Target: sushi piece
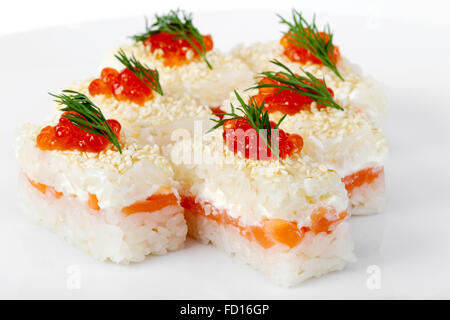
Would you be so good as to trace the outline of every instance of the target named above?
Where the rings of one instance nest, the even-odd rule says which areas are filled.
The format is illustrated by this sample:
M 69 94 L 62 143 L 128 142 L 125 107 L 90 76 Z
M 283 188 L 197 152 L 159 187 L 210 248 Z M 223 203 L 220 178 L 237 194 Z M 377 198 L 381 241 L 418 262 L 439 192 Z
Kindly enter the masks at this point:
M 186 238 L 187 228 L 173 176 L 173 172 L 168 162 L 161 154 L 158 145 L 140 146 L 127 137 L 119 122 L 111 119 L 106 121 L 101 111 L 84 95 L 73 92 L 65 92 L 57 97 L 58 102 L 65 106 L 58 123 L 51 123 L 44 127 L 28 124 L 21 127 L 16 140 L 16 154 L 21 167 L 21 193 L 25 211 L 30 218 L 37 223 L 48 228 L 73 245 L 85 251 L 95 258 L 124 264 L 141 261 L 149 254 L 159 255 L 182 248 Z
M 151 69 L 132 55 L 127 55 L 124 51 L 120 51 L 114 56 L 121 65 L 119 69 L 108 67 L 103 68 L 97 79 L 93 78 L 73 84 L 68 88 L 84 94 L 96 104 L 101 106 L 106 116 L 117 119 L 127 127 L 127 133 L 139 143 L 143 145 L 156 143 L 163 146 L 170 142 L 172 133 L 178 129 L 185 129 L 192 135 L 195 121 L 207 120 L 213 115 L 209 106 L 200 104 L 187 94 L 180 93 L 175 95 L 170 93 L 160 81 L 162 73 L 155 69 Z
M 245 99 L 254 100 L 256 104 L 264 104 L 264 108 L 275 122 L 285 117 L 279 128 L 302 136 L 305 144 L 302 152 L 318 162 L 335 171 L 341 176 L 349 195 L 349 208 L 352 215 L 364 215 L 377 213 L 383 211 L 385 204 L 384 162 L 387 152 L 387 143 L 384 135 L 369 122 L 366 117 L 350 108 L 341 107 L 333 98 L 334 94 L 333 90 L 327 87 L 328 83 L 322 81 L 310 73 L 296 74 L 285 65 L 278 61 L 272 61 L 272 65 L 277 66 L 284 71 L 264 71 L 256 86 L 246 92 Z M 228 112 L 231 106 L 240 103 L 234 96 L 222 103 Z
M 317 78 L 324 79 L 329 87 L 333 90 L 337 103 L 346 108 L 351 108 L 356 112 L 362 112 L 374 126 L 380 127 L 386 116 L 386 96 L 383 88 L 375 79 L 363 73 L 359 67 L 353 64 L 341 55 L 339 48 L 333 42 L 333 35 L 328 25 L 323 32 L 319 32 L 316 22 L 308 23 L 302 15 L 294 10 L 292 20 L 289 21 L 281 17 L 281 23 L 287 26 L 288 30 L 279 41 L 272 41 L 247 45 L 240 44 L 231 51 L 234 57 L 244 60 L 255 74 L 275 68 L 269 61 L 276 60 L 281 62 L 294 72 L 301 74 L 302 70 L 313 73 Z M 279 68 L 274 71 L 283 69 Z
M 242 101 L 241 107 L 245 109 L 245 115 L 218 120 L 217 129 L 204 138 L 200 147 L 192 140 L 176 142 L 170 150 L 176 178 L 180 183 L 180 193 L 190 236 L 206 244 L 210 243 L 265 274 L 278 285 L 293 286 L 307 279 L 342 269 L 346 263 L 353 260 L 353 248 L 346 219 L 348 202 L 346 188 L 337 174 L 300 153 L 303 145 L 302 138 L 298 135 L 278 130 L 278 139 L 268 138 L 271 143 L 265 144 L 264 133 L 255 130 L 248 119 L 257 124 L 257 129 L 270 130 L 269 138 L 275 131 L 275 124 L 259 109 L 252 113 L 253 105 L 247 105 Z M 245 132 L 248 136 L 239 136 L 239 132 Z
M 143 33 L 133 36 L 134 44 L 121 46 L 106 57 L 102 63 L 100 68 L 109 67 L 121 68 L 114 56 L 118 50 L 122 50 L 129 55 L 133 55 L 144 64 L 157 69 L 161 72 L 161 85 L 170 96 L 180 93 L 186 94 L 197 100 L 199 104 L 204 104 L 214 108 L 221 103 L 233 89 L 246 87 L 253 82 L 253 74 L 246 64 L 239 59 L 232 56 L 213 49 L 213 39 L 211 35 L 201 35 L 199 30 L 194 25 L 191 14 L 177 10 L 161 16 L 156 15 L 154 24 L 147 26 Z

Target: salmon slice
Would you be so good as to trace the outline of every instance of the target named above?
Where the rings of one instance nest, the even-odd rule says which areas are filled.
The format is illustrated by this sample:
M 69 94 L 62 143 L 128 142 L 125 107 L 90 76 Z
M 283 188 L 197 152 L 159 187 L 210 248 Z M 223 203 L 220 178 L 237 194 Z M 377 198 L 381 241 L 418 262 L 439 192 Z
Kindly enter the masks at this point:
M 263 226 L 264 233 L 269 234 L 272 239 L 276 242 L 288 245 L 291 248 L 295 247 L 301 242 L 303 235 L 301 231 L 297 228 L 297 223 L 288 221 L 281 219 L 269 219 L 264 221 Z
M 98 199 L 96 195 L 94 194 L 89 194 L 88 202 L 88 206 L 94 210 L 100 210 L 100 208 L 98 204 Z
M 178 200 L 176 196 L 172 193 L 168 194 L 156 194 L 149 197 L 145 200 L 136 202 L 129 206 L 122 208 L 122 212 L 127 215 L 130 215 L 135 213 L 146 212 L 151 212 L 160 210 L 165 207 L 170 206 L 174 206 L 178 205 Z
M 52 187 L 41 183 L 36 182 L 27 177 L 26 177 L 30 184 L 39 191 L 44 194 L 46 194 L 48 191 L 53 196 L 58 199 L 62 197 L 63 193 L 61 192 L 56 191 L 55 188 Z
M 383 174 L 384 174 L 384 169 L 383 165 L 378 167 L 375 167 L 364 169 L 352 174 L 342 178 L 342 181 L 345 185 L 347 191 L 350 195 L 353 190 L 365 184 L 370 184 Z
M 129 206 L 122 208 L 122 212 L 126 215 L 130 215 L 135 213 L 146 212 L 152 212 L 160 210 L 167 206 L 174 206 L 178 205 L 178 200 L 176 196 L 172 193 L 159 193 L 162 192 L 167 192 L 169 188 L 161 188 L 157 193 L 149 197 L 143 201 L 138 201 L 134 203 Z M 63 192 L 57 192 L 53 187 L 40 183 L 36 182 L 32 180 L 27 177 L 30 184 L 40 192 L 44 194 L 50 192 L 54 197 L 58 199 L 63 196 Z M 97 196 L 94 194 L 89 194 L 89 197 L 87 203 L 90 208 L 94 210 L 99 211 L 100 209 Z
M 281 244 L 293 248 L 301 242 L 306 232 L 311 231 L 317 234 L 323 232 L 329 233 L 333 231 L 335 225 L 347 217 L 347 213 L 344 211 L 338 214 L 334 208 L 328 207 L 321 207 L 317 209 L 312 213 L 311 218 L 312 223 L 311 227 L 305 227 L 298 228 L 297 222 L 280 219 L 263 219 L 259 225 L 250 225 L 246 226 L 240 223 L 238 218 L 234 218 L 227 214 L 226 210 L 221 210 L 216 208 L 207 202 L 197 202 L 194 197 L 182 197 L 181 205 L 186 209 L 185 214 L 194 214 L 203 216 L 220 224 L 232 226 L 239 230 L 240 234 L 245 237 L 250 241 L 256 242 L 262 247 L 267 249 L 277 244 Z M 210 214 L 206 214 L 204 209 L 207 205 Z

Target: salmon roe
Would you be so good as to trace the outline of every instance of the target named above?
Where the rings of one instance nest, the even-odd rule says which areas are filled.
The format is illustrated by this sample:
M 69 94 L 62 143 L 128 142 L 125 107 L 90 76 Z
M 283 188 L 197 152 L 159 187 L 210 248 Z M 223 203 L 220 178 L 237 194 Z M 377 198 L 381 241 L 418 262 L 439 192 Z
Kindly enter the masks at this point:
M 133 73 L 130 69 L 126 68 L 119 72 L 116 69 L 107 67 L 102 70 L 100 77 L 92 81 L 89 86 L 89 93 L 93 96 L 102 94 L 108 96 L 113 96 L 120 101 L 129 101 L 137 104 L 142 105 L 153 97 L 152 87 L 153 85 L 149 80 L 145 79 L 143 81 Z M 153 72 L 155 71 L 151 71 L 150 77 L 154 77 Z
M 289 90 L 285 90 L 278 92 L 280 88 L 274 87 L 266 87 L 258 89 L 258 94 L 252 97 L 255 101 L 257 105 L 261 105 L 264 100 L 264 108 L 270 113 L 276 112 L 278 111 L 284 114 L 293 115 L 303 110 L 310 110 L 310 107 L 313 100 L 308 97 Z M 281 82 L 268 78 L 264 78 L 260 80 L 259 84 L 281 85 Z M 326 88 L 332 97 L 334 96 L 334 92 L 330 88 Z M 326 106 L 318 105 L 318 109 L 323 108 Z M 303 88 L 297 88 L 300 90 L 307 90 Z M 276 75 L 280 76 L 282 75 L 278 74 Z
M 298 46 L 294 44 L 289 40 L 289 36 L 286 34 L 281 38 L 280 42 L 284 49 L 284 53 L 290 60 L 294 62 L 298 62 L 302 64 L 310 63 L 322 65 L 322 61 L 321 61 L 311 53 L 308 49 Z M 339 61 L 340 57 L 341 57 L 339 49 L 337 46 L 333 46 L 333 51 L 329 53 L 329 57 L 332 63 L 335 64 Z M 318 33 L 327 43 L 329 40 L 329 34 L 322 32 Z
M 73 125 L 71 121 L 65 117 L 61 116 L 57 125 L 55 126 L 47 126 L 42 129 L 38 135 L 36 141 L 39 148 L 43 150 L 76 150 L 90 152 L 99 152 L 105 149 L 110 143 L 105 137 L 87 132 Z M 118 138 L 121 130 L 121 125 L 117 120 L 109 119 L 107 121 L 117 138 Z M 69 113 L 70 112 L 66 112 L 62 115 Z
M 179 66 L 185 64 L 188 60 L 187 52 L 191 51 L 194 57 L 198 57 L 199 55 L 192 45 L 185 39 L 181 39 L 173 34 L 165 32 L 161 32 L 150 36 L 144 41 L 144 45 L 150 49 L 153 54 L 157 49 L 162 50 L 163 56 L 163 64 L 170 67 Z M 211 35 L 202 35 L 205 48 L 205 51 L 211 51 L 213 48 L 213 41 Z M 191 40 L 195 47 L 201 52 L 202 48 L 201 43 L 191 36 Z
M 255 129 L 249 124 L 247 117 L 225 121 L 224 126 L 223 138 L 228 148 L 235 153 L 240 152 L 247 158 L 261 160 L 270 160 L 277 159 L 276 154 L 272 152 L 265 142 L 259 136 Z M 283 159 L 295 153 L 299 153 L 303 147 L 303 141 L 302 137 L 296 134 L 291 134 L 287 133 L 281 129 L 278 129 L 278 137 L 277 137 L 279 157 Z M 274 128 L 276 124 L 271 121 L 271 128 Z M 272 143 L 273 150 L 276 144 Z

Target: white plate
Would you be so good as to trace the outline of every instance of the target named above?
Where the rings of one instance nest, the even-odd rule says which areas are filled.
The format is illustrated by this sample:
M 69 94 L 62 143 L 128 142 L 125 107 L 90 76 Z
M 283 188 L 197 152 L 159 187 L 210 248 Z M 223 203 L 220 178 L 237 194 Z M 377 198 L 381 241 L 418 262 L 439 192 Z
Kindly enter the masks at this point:
M 151 257 L 142 263 L 126 266 L 97 262 L 45 230 L 30 224 L 20 212 L 17 200 L 17 180 L 19 171 L 12 147 L 15 127 L 27 121 L 40 122 L 55 109 L 47 92 L 57 92 L 73 81 L 97 74 L 96 66 L 104 54 L 143 28 L 143 18 L 109 21 L 43 30 L 0 38 L 0 82 L 2 122 L 0 126 L 1 169 L 0 204 L 0 298 L 264 298 L 287 299 L 312 298 L 433 298 L 450 297 L 450 131 L 449 30 L 423 25 L 415 25 L 392 21 L 368 21 L 359 17 L 320 14 L 319 21 L 330 21 L 342 53 L 385 84 L 389 93 L 389 116 L 385 127 L 390 143 L 390 155 L 386 165 L 388 207 L 384 213 L 376 216 L 352 218 L 351 223 L 358 260 L 343 271 L 308 281 L 295 288 L 285 289 L 274 286 L 260 274 L 214 248 L 188 241 L 186 249 L 160 257 Z M 196 13 L 195 20 L 203 32 L 213 34 L 216 47 L 226 51 L 237 43 L 278 38 L 280 34 L 277 19 L 273 13 L 234 12 L 228 13 Z M 79 290 L 70 286 L 79 270 L 81 278 Z M 379 289 L 370 285 L 378 274 L 381 280 Z

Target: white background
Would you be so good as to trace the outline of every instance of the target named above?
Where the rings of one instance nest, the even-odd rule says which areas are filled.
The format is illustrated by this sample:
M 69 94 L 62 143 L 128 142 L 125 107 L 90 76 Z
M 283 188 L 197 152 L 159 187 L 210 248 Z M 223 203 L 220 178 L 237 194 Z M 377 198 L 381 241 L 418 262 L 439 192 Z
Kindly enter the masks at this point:
M 296 6 L 308 14 L 316 12 L 320 21 L 330 21 L 342 53 L 384 84 L 387 90 L 389 115 L 385 125 L 385 131 L 390 143 L 390 153 L 386 165 L 388 208 L 383 214 L 370 217 L 352 218 L 351 223 L 358 261 L 341 272 L 306 282 L 293 290 L 275 287 L 258 273 L 238 263 L 218 250 L 189 241 L 186 249 L 161 257 L 153 257 L 140 264 L 129 266 L 119 266 L 98 262 L 61 241 L 52 234 L 27 222 L 18 208 L 16 187 L 19 169 L 12 150 L 15 128 L 25 121 L 42 121 L 54 109 L 46 92 L 57 92 L 73 81 L 80 80 L 94 74 L 102 55 L 143 27 L 143 14 L 150 14 L 156 10 L 178 7 L 174 1 L 163 1 L 165 6 L 154 1 L 72 1 L 1 1 L 0 13 L 0 68 L 0 92 L 3 121 L 0 127 L 0 298 L 288 298 L 450 298 L 450 119 L 449 6 L 443 1 L 296 1 Z M 216 47 L 226 51 L 239 42 L 274 39 L 279 36 L 278 23 L 273 13 L 288 10 L 293 2 L 275 2 L 211 1 L 202 3 L 193 1 L 181 7 L 197 11 L 195 16 L 201 30 L 213 34 Z M 381 273 L 381 287 L 375 291 L 367 287 L 368 269 L 372 265 L 378 266 Z M 76 270 L 82 272 L 80 289 L 68 287 L 68 281 Z M 56 25 L 62 26 L 19 34 L 15 32 Z
M 0 35 L 55 25 L 76 23 L 105 19 L 136 16 L 156 11 L 162 11 L 178 7 L 193 11 L 213 11 L 233 10 L 272 11 L 295 7 L 307 12 L 329 12 L 341 14 L 355 14 L 372 18 L 393 18 L 413 22 L 440 25 L 450 25 L 450 17 L 448 1 L 444 0 L 374 0 L 370 1 L 352 0 L 313 0 L 266 0 L 256 1 L 232 0 L 220 1 L 192 0 L 188 1 L 176 0 L 86 0 L 69 1 L 65 0 L 16 0 L 12 1 L 1 1 L 0 10 Z

